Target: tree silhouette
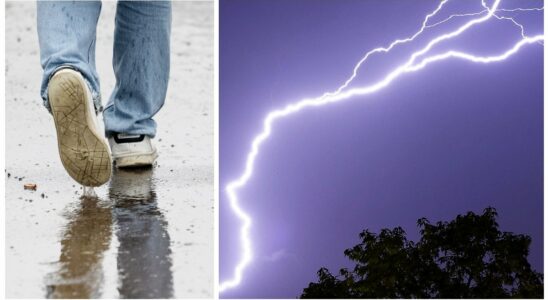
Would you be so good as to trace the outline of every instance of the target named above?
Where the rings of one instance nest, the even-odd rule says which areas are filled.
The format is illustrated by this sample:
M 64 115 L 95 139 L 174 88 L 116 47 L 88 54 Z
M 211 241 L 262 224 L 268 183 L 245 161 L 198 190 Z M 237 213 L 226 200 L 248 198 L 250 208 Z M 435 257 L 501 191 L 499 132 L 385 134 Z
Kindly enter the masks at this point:
M 318 282 L 309 284 L 303 291 L 301 298 L 512 298 L 543 298 L 543 275 L 533 270 L 527 260 L 531 238 L 526 235 L 501 232 L 496 221 L 497 213 L 494 208 L 488 207 L 481 216 L 469 211 L 466 215 L 458 215 L 453 221 L 431 224 L 426 218 L 418 219 L 421 237 L 417 243 L 407 240 L 405 232 L 402 228 L 384 229 L 377 235 L 367 230 L 360 233 L 361 243 L 344 251 L 345 256 L 357 264 L 352 270 L 341 269 L 338 275 L 333 275 L 327 268 L 321 268 L 318 272 Z

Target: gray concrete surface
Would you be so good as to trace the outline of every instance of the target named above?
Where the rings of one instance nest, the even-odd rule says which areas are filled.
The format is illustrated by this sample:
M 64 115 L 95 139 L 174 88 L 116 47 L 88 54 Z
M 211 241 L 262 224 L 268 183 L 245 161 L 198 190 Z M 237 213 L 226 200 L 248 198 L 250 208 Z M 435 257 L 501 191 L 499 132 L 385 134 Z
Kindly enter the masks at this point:
M 181 2 L 173 4 L 172 57 L 171 78 L 166 104 L 156 118 L 159 126 L 156 141 L 160 155 L 157 166 L 153 169 L 130 172 L 116 171 L 108 184 L 96 189 L 98 199 L 80 198 L 83 190 L 65 172 L 60 162 L 52 118 L 42 106 L 39 94 L 41 72 L 36 27 L 35 2 L 7 2 L 6 7 L 6 216 L 6 296 L 10 298 L 77 297 L 162 297 L 195 298 L 213 297 L 213 226 L 214 222 L 213 175 L 213 2 Z M 111 66 L 115 2 L 104 2 L 98 27 L 97 62 L 102 86 L 103 104 L 114 86 L 114 77 Z M 24 183 L 37 184 L 37 191 L 23 190 Z

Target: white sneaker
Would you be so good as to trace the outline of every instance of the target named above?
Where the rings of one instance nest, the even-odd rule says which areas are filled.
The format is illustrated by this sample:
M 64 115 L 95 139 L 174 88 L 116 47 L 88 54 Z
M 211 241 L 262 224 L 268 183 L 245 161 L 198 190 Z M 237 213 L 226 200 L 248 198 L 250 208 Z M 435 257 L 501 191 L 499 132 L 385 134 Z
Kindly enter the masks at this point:
M 111 160 L 108 146 L 99 127 L 91 93 L 81 74 L 73 69 L 60 69 L 50 80 L 48 86 L 48 96 L 57 133 L 59 152 L 63 166 L 72 178 L 84 186 L 100 186 L 109 180 L 111 173 Z
M 130 167 L 151 166 L 158 156 L 156 149 L 147 135 L 135 135 L 116 133 L 109 138 L 109 142 L 116 167 Z

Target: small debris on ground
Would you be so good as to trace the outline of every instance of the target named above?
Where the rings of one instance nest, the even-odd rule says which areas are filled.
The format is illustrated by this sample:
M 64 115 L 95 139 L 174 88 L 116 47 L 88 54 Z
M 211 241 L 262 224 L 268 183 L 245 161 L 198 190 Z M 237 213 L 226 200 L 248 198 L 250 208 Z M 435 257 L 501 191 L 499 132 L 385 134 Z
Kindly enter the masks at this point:
M 24 189 L 27 190 L 34 190 L 34 192 L 37 188 L 37 185 L 33 183 L 26 183 L 28 184 L 24 184 Z

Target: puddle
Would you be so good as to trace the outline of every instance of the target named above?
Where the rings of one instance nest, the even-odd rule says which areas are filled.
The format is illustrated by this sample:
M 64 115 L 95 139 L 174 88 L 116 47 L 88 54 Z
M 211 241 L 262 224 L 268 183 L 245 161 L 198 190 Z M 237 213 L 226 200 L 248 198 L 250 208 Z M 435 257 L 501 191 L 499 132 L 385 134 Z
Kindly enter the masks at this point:
M 58 271 L 53 274 L 48 275 L 46 293 L 48 298 L 97 298 L 99 294 L 103 276 L 102 265 L 103 252 L 108 250 L 111 239 L 113 224 L 112 212 L 110 208 L 100 204 L 101 200 L 95 197 L 82 197 L 80 205 L 71 217 L 61 240 L 61 251 L 58 264 Z
M 119 283 L 120 298 L 169 298 L 173 296 L 173 277 L 171 269 L 172 265 L 170 243 L 170 237 L 167 231 L 167 222 L 157 206 L 157 199 L 152 180 L 153 169 L 134 169 L 130 170 L 115 170 L 109 190 L 109 197 L 114 204 L 113 215 L 117 225 L 116 235 L 119 245 L 117 258 Z
M 102 266 L 103 254 L 108 249 L 112 239 L 117 239 L 118 243 L 117 255 L 118 289 L 120 298 L 173 298 L 173 282 L 170 237 L 167 231 L 167 222 L 157 206 L 157 199 L 153 183 L 153 169 L 115 170 L 109 186 L 108 200 L 102 200 L 96 197 L 83 196 L 79 207 L 70 215 L 68 224 L 61 240 L 61 251 L 57 271 L 46 276 L 46 298 L 100 298 L 104 277 Z

